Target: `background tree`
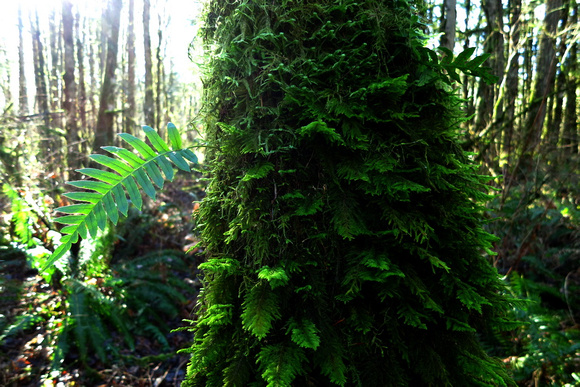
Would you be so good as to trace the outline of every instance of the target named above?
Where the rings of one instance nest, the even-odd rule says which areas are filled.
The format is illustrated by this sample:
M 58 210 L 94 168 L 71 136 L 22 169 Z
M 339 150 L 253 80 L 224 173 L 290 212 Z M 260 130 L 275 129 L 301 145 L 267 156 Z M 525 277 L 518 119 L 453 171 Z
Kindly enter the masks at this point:
M 67 145 L 68 149 L 67 154 L 67 162 L 69 171 L 74 171 L 80 167 L 79 154 L 80 137 L 78 132 L 77 97 L 77 88 L 75 78 L 75 58 L 74 35 L 74 25 L 75 23 L 72 10 L 72 4 L 69 0 L 64 0 L 62 4 L 62 26 L 64 49 L 64 66 L 65 70 L 63 76 L 64 92 L 63 107 L 66 115 L 65 120 L 65 128 L 67 135 Z
M 129 15 L 127 37 L 127 106 L 125 116 L 125 120 L 124 131 L 128 133 L 133 133 L 133 129 L 136 124 L 136 77 L 135 73 L 136 61 L 135 40 L 134 21 L 134 0 L 129 0 L 129 7 L 128 11 Z
M 530 96 L 531 103 L 527 112 L 524 127 L 524 138 L 521 147 L 521 158 L 519 161 L 519 168 L 524 176 L 530 173 L 533 166 L 532 159 L 540 143 L 547 110 L 548 98 L 553 87 L 556 74 L 557 62 L 555 47 L 555 37 L 560 19 L 560 14 L 562 6 L 562 0 L 548 0 L 546 6 L 546 14 L 544 18 L 544 24 L 538 55 L 536 60 L 537 64 L 534 80 L 533 90 Z
M 442 8 L 444 11 L 441 23 L 440 31 L 442 33 L 440 42 L 441 46 L 445 47 L 453 51 L 455 45 L 457 13 L 456 12 L 457 4 L 456 0 L 445 0 Z
M 46 166 L 46 171 L 49 173 L 53 172 L 55 166 L 53 160 L 56 150 L 55 148 L 56 144 L 51 127 L 51 118 L 48 99 L 49 98 L 47 80 L 44 46 L 41 39 L 41 34 L 37 12 L 31 18 L 31 25 L 34 71 L 36 91 L 36 96 L 35 100 L 36 110 L 42 119 L 42 125 L 39 158 L 44 161 Z
M 22 18 L 22 9 L 19 3 L 18 12 L 18 37 L 19 41 L 18 48 L 19 79 L 19 115 L 24 116 L 28 114 L 28 98 L 26 78 L 25 70 L 24 53 L 23 25 Z
M 145 83 L 144 85 L 145 89 L 144 106 L 143 108 L 145 116 L 145 122 L 155 123 L 154 87 L 153 82 L 153 70 L 151 46 L 150 29 L 149 30 L 150 22 L 150 0 L 144 0 L 143 5 L 143 23 L 144 29 L 143 33 L 144 43 L 145 73 Z
M 95 137 L 93 145 L 93 151 L 98 152 L 102 147 L 113 143 L 114 126 L 115 118 L 117 113 L 115 105 L 116 97 L 115 91 L 119 33 L 121 8 L 122 4 L 121 0 L 109 0 L 103 19 L 103 31 L 105 31 L 106 41 L 106 46 L 102 49 L 106 52 L 106 57 L 102 84 L 100 92 L 99 110 L 95 130 Z

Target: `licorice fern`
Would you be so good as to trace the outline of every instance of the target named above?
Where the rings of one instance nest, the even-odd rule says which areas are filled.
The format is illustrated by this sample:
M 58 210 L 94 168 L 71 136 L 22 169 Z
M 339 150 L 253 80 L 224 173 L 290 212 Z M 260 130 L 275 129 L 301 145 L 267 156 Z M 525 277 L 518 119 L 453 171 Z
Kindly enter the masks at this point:
M 163 188 L 165 178 L 171 182 L 174 177 L 173 165 L 186 172 L 191 172 L 187 160 L 195 164 L 199 161 L 192 151 L 182 146 L 180 134 L 174 124 L 170 123 L 166 127 L 172 150 L 154 129 L 148 126 L 142 127 L 152 147 L 140 139 L 127 133 L 118 134 L 122 139 L 136 150 L 137 154 L 127 149 L 113 146 L 106 146 L 102 148 L 116 157 L 115 158 L 99 154 L 89 156 L 91 160 L 113 171 L 105 171 L 94 168 L 84 168 L 77 171 L 93 179 L 68 182 L 69 185 L 89 191 L 65 193 L 64 197 L 81 202 L 58 208 L 57 211 L 66 214 L 54 220 L 66 226 L 61 229 L 61 244 L 47 261 L 43 270 L 45 270 L 66 254 L 79 238 L 96 237 L 98 229 L 104 230 L 108 219 L 117 224 L 120 214 L 127 216 L 129 205 L 128 195 L 131 203 L 140 210 L 143 203 L 139 188 L 152 199 L 156 198 L 156 187 Z

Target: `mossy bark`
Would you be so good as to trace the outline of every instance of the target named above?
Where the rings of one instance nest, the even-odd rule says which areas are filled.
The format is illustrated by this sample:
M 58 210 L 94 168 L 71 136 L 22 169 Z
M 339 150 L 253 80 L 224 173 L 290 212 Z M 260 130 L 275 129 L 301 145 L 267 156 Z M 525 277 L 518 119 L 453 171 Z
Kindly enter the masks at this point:
M 206 80 L 212 181 L 200 211 L 199 226 L 208 257 L 203 266 L 206 284 L 200 297 L 191 362 L 184 386 L 420 386 L 492 386 L 512 383 L 499 362 L 486 356 L 476 333 L 501 328 L 504 314 L 510 307 L 496 272 L 482 255 L 494 238 L 481 229 L 485 182 L 456 142 L 459 102 L 443 81 L 447 79 L 434 53 L 424 47 L 417 4 L 406 1 L 252 1 L 234 2 L 212 1 L 205 30 L 207 42 L 212 43 L 211 72 Z

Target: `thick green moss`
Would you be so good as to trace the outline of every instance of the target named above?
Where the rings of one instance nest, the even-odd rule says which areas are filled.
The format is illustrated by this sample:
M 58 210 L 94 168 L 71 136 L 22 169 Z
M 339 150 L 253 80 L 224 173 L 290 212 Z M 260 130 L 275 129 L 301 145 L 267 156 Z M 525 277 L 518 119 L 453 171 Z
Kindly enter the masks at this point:
M 446 85 L 448 78 L 434 53 L 424 47 L 418 13 L 410 2 L 381 0 L 293 1 L 212 1 L 205 31 L 212 46 L 211 73 L 206 81 L 213 179 L 200 211 L 200 229 L 209 259 L 203 266 L 206 284 L 200 299 L 191 363 L 183 386 L 420 386 L 495 386 L 511 384 L 499 361 L 487 357 L 478 341 L 477 332 L 501 328 L 503 313 L 509 308 L 496 273 L 481 254 L 491 246 L 492 237 L 481 230 L 481 201 L 486 199 L 484 182 L 456 142 L 459 102 Z

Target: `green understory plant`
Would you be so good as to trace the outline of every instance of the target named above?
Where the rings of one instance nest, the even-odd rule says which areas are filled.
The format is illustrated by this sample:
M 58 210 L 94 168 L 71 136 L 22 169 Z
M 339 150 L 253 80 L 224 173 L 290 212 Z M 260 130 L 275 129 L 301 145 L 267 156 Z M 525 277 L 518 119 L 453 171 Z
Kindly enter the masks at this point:
M 580 384 L 580 330 L 574 316 L 572 309 L 558 307 L 542 300 L 542 294 L 553 293 L 553 288 L 526 278 L 522 275 L 514 272 L 510 276 L 510 288 L 515 295 L 527 301 L 525 309 L 516 308 L 515 312 L 518 319 L 523 322 L 522 327 L 514 332 L 515 336 L 511 341 L 512 348 L 507 351 L 510 355 L 510 367 L 513 371 L 514 379 L 521 384 L 531 381 L 536 385 L 571 387 Z M 556 291 L 555 298 L 559 296 Z
M 423 4 L 419 1 L 343 0 L 277 2 L 258 0 L 231 2 L 211 0 L 203 32 L 209 53 L 206 105 L 211 180 L 205 200 L 201 203 L 198 223 L 208 260 L 201 265 L 205 280 L 192 330 L 191 360 L 184 386 L 505 386 L 514 384 L 499 360 L 487 356 L 478 335 L 515 326 L 506 319 L 511 306 L 498 275 L 484 256 L 496 238 L 482 230 L 482 203 L 487 199 L 487 178 L 479 175 L 470 155 L 463 152 L 457 142 L 461 103 L 450 87 L 459 72 L 492 78 L 481 65 L 486 57 L 470 60 L 471 50 L 454 57 L 449 51 L 444 58 L 426 47 L 420 16 Z
M 191 294 L 191 288 L 176 272 L 187 273 L 189 268 L 184 259 L 182 252 L 170 250 L 152 252 L 143 256 L 124 259 L 111 266 L 99 276 L 88 276 L 83 280 L 68 278 L 62 283 L 66 293 L 64 308 L 68 317 L 62 320 L 63 326 L 58 335 L 53 362 L 53 369 L 59 368 L 74 347 L 77 351 L 82 364 L 86 367 L 89 354 L 96 354 L 98 360 L 105 364 L 111 364 L 126 358 L 126 354 L 135 352 L 135 336 L 147 337 L 158 344 L 159 350 L 167 352 L 171 349 L 166 337 L 170 330 L 168 321 L 177 317 L 181 307 L 187 300 L 184 294 Z M 124 343 L 122 346 L 112 340 L 114 335 L 118 335 Z
M 136 137 L 126 134 L 119 134 L 137 153 L 118 147 L 104 147 L 115 156 L 91 155 L 91 160 L 109 168 L 111 172 L 88 168 L 79 170 L 87 179 L 70 182 L 70 185 L 84 190 L 63 194 L 78 203 L 58 208 L 65 215 L 53 220 L 65 225 L 59 247 L 52 254 L 44 252 L 32 258 L 31 267 L 43 268 L 41 273 L 48 283 L 54 283 L 60 301 L 57 307 L 61 313 L 56 317 L 53 311 L 32 312 L 11 322 L 0 334 L 2 338 L 34 325 L 52 325 L 48 346 L 52 363 L 51 370 L 56 371 L 69 365 L 77 359 L 89 374 L 95 360 L 107 365 L 124 360 L 135 363 L 136 335 L 149 338 L 162 351 L 171 351 L 167 336 L 170 330 L 167 322 L 177 317 L 187 299 L 186 294 L 192 297 L 191 285 L 184 281 L 191 269 L 183 252 L 173 250 L 154 251 L 140 256 L 130 255 L 115 256 L 115 261 L 111 261 L 117 230 L 108 223 L 124 222 L 121 215 L 128 215 L 130 203 L 141 212 L 143 205 L 140 189 L 151 199 L 155 199 L 157 190 L 163 186 L 165 178 L 170 181 L 175 177 L 174 166 L 190 173 L 189 162 L 198 162 L 195 153 L 182 147 L 179 133 L 173 124 L 168 124 L 169 145 L 151 127 L 143 127 L 151 146 Z M 29 228 L 33 214 L 24 206 L 15 219 L 16 234 L 22 244 L 31 239 Z M 15 195 L 12 206 L 23 205 Z M 74 243 L 81 243 L 77 249 L 71 249 Z M 68 260 L 63 259 L 70 249 Z
M 488 229 L 501 238 L 496 242 L 494 264 L 498 270 L 509 278 L 509 289 L 516 297 L 527 301 L 524 308 L 514 307 L 514 316 L 522 322 L 522 326 L 509 335 L 500 334 L 503 343 L 501 356 L 510 360 L 509 365 L 519 385 L 561 386 L 570 387 L 580 384 L 580 333 L 578 322 L 580 318 L 580 274 L 577 269 L 580 256 L 580 213 L 578 204 L 574 199 L 577 195 L 577 177 L 572 173 L 561 172 L 554 168 L 540 168 L 533 174 L 527 176 L 529 180 L 512 186 L 502 197 L 498 197 L 489 204 L 489 212 L 495 220 L 487 225 Z
M 71 250 L 72 244 L 78 242 L 79 238 L 96 237 L 99 229 L 104 231 L 108 220 L 117 225 L 119 214 L 127 216 L 130 202 L 140 211 L 143 203 L 139 188 L 154 201 L 156 197 L 156 187 L 163 188 L 165 178 L 171 182 L 175 176 L 173 165 L 182 170 L 191 172 L 187 159 L 194 164 L 199 160 L 190 149 L 182 147 L 181 137 L 175 125 L 169 123 L 166 127 L 172 150 L 153 128 L 146 126 L 142 127 L 152 147 L 142 140 L 128 133 L 118 134 L 122 139 L 136 150 L 137 154 L 123 148 L 111 146 L 102 148 L 116 157 L 111 157 L 99 154 L 88 156 L 92 161 L 112 170 L 106 171 L 94 168 L 84 168 L 77 171 L 92 179 L 68 182 L 72 186 L 88 191 L 64 193 L 64 196 L 80 203 L 58 208 L 57 211 L 66 214 L 55 219 L 56 222 L 67 225 L 59 231 L 63 234 L 59 245 L 45 265 L 45 270 Z

